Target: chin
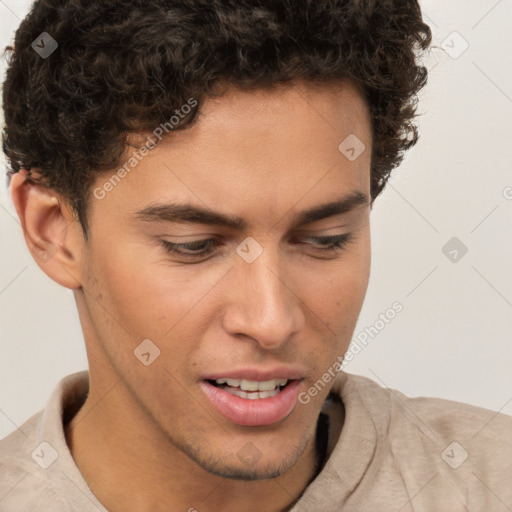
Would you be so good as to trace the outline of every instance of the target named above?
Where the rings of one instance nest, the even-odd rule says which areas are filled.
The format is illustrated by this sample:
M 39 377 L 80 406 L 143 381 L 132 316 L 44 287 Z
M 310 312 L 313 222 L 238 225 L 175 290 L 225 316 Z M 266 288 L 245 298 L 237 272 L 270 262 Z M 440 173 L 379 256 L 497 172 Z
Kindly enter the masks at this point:
M 306 451 L 311 438 L 305 436 L 297 441 L 293 446 L 286 446 L 282 444 L 280 450 L 270 448 L 259 450 L 256 444 L 247 441 L 236 453 L 232 451 L 232 446 L 224 449 L 220 447 L 213 453 L 209 447 L 203 443 L 193 446 L 181 447 L 185 454 L 206 471 L 217 476 L 233 480 L 252 481 L 276 478 L 292 469 Z M 274 434 L 270 433 L 269 437 Z
M 204 465 L 201 467 L 210 473 L 223 478 L 241 481 L 253 481 L 271 479 L 276 478 L 285 473 L 293 466 L 293 464 L 276 467 L 273 465 L 266 467 L 248 468 L 241 465 L 236 466 L 218 465 L 213 467 Z

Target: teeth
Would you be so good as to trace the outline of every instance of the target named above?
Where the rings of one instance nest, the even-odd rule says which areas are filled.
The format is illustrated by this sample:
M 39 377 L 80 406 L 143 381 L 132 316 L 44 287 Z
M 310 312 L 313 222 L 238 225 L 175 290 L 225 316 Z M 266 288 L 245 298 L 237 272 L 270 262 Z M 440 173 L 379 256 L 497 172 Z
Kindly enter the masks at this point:
M 263 392 L 275 390 L 279 386 L 284 386 L 288 382 L 287 379 L 274 379 L 266 381 L 255 381 L 244 379 L 241 380 L 228 378 L 223 378 L 215 380 L 217 384 L 226 384 L 231 387 L 235 388 L 239 388 L 243 391 L 258 391 Z
M 260 384 L 256 381 L 252 381 L 244 379 L 243 378 L 240 382 L 240 388 L 245 391 L 258 391 L 259 385 Z M 269 389 L 272 389 L 276 386 L 273 386 L 273 387 Z
M 251 400 L 269 398 L 274 396 L 278 394 L 280 390 L 276 388 L 276 389 L 268 391 L 254 392 L 245 392 L 238 388 L 226 387 L 224 390 L 236 396 L 247 399 Z

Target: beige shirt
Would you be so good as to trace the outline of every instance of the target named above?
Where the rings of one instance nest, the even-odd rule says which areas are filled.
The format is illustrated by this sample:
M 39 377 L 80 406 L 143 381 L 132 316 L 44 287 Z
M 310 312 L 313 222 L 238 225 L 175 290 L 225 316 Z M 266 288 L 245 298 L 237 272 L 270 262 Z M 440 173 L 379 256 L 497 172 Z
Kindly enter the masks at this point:
M 330 441 L 334 448 L 322 471 L 308 487 L 293 508 L 293 512 L 331 512 L 503 512 L 512 511 L 512 417 L 462 403 L 432 398 L 409 398 L 396 391 L 383 388 L 367 378 L 340 372 L 332 389 L 341 399 L 345 408 L 345 419 L 339 437 Z M 45 408 L 0 442 L 0 512 L 107 512 L 91 491 L 76 465 L 66 444 L 63 425 L 64 413 L 75 403 L 81 403 L 88 390 L 88 372 L 79 372 L 65 378 L 58 384 Z

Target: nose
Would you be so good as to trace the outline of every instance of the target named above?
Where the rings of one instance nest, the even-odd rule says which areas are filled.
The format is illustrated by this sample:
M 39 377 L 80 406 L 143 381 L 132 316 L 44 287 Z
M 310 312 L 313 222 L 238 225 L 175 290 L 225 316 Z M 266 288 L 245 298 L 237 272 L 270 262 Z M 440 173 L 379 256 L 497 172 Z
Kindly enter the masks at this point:
M 305 319 L 300 299 L 293 291 L 293 283 L 290 278 L 291 273 L 286 270 L 278 255 L 274 255 L 269 249 L 265 249 L 259 257 L 251 263 L 239 259 L 230 273 L 230 299 L 223 316 L 223 324 L 225 331 L 236 337 L 251 338 L 263 348 L 269 350 L 277 351 L 282 348 L 293 335 L 302 329 Z

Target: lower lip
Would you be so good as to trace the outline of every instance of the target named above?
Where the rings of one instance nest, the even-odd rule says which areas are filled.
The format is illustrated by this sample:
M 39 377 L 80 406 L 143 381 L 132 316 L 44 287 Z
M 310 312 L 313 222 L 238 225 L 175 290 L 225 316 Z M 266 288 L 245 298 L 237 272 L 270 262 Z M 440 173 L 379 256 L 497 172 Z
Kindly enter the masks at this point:
M 205 381 L 202 382 L 201 387 L 214 407 L 225 417 L 234 423 L 245 426 L 261 426 L 270 425 L 283 419 L 291 413 L 297 403 L 300 380 L 295 380 L 288 383 L 286 387 L 276 395 L 270 398 L 256 399 L 245 399 L 234 395 Z

